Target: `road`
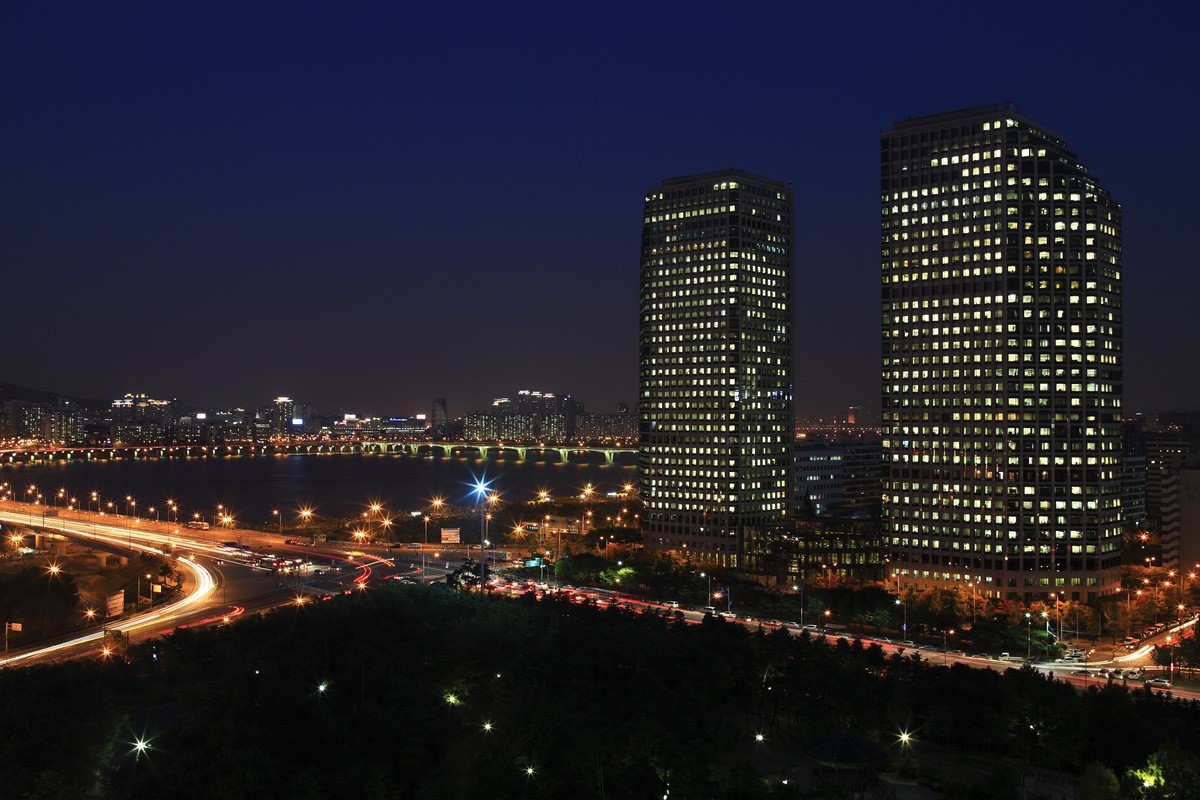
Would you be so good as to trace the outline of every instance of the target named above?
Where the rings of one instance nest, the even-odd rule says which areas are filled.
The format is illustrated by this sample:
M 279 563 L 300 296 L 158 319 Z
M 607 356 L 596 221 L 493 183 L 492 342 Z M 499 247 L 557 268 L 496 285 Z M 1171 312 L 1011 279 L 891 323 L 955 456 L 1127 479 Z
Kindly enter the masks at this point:
M 285 537 L 246 531 L 195 531 L 173 525 L 80 512 L 45 518 L 29 512 L 0 509 L 0 522 L 33 528 L 41 533 L 60 536 L 121 555 L 142 552 L 169 558 L 185 572 L 184 595 L 179 600 L 133 615 L 0 655 L 0 666 L 22 666 L 84 656 L 105 657 L 104 629 L 119 631 L 135 640 L 168 633 L 176 628 L 226 623 L 241 614 L 259 612 L 290 603 L 316 602 L 366 585 L 368 580 L 384 579 L 400 574 L 414 574 L 418 571 L 406 560 L 396 564 L 384 555 L 324 546 L 311 547 L 285 544 Z M 311 561 L 311 565 L 282 575 L 260 564 L 257 557 L 265 553 Z M 250 552 L 239 552 L 223 546 L 224 541 L 240 541 Z
M 753 629 L 761 627 L 768 629 L 781 628 L 796 637 L 805 633 L 832 646 L 840 639 L 861 639 L 865 647 L 877 643 L 886 655 L 901 653 L 915 654 L 932 664 L 958 664 L 1000 672 L 1025 666 L 1024 660 L 1010 661 L 983 655 L 969 655 L 935 649 L 921 649 L 882 638 L 846 631 L 825 631 L 815 628 L 798 627 L 795 623 L 783 623 L 736 616 L 721 615 L 729 622 Z M 699 624 L 706 617 L 706 612 L 672 607 L 666 604 L 651 602 L 605 590 L 581 587 L 573 590 L 576 596 L 605 604 L 615 600 L 634 613 L 660 613 L 680 619 L 691 624 Z M 1082 662 L 1064 662 L 1055 663 L 1035 663 L 1028 666 L 1057 680 L 1081 688 L 1115 683 L 1135 689 L 1143 687 L 1143 680 L 1126 681 L 1093 674 L 1088 676 L 1073 674 L 1085 666 Z M 1139 650 L 1109 660 L 1088 662 L 1085 667 L 1094 670 L 1107 666 L 1116 667 L 1144 666 L 1150 664 L 1149 654 L 1153 646 L 1170 635 L 1178 636 L 1178 631 L 1197 624 L 1194 618 L 1143 643 Z M 1178 699 L 1187 700 L 1200 700 L 1200 691 L 1175 685 L 1168 690 L 1155 689 Z

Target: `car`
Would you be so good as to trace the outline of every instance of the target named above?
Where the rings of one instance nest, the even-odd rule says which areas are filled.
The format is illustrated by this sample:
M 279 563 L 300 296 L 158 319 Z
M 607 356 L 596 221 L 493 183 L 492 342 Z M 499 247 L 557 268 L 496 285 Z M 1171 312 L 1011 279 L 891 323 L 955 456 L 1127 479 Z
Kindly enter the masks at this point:
M 904 640 L 899 643 L 906 647 L 916 647 L 915 642 L 911 640 Z
M 680 603 L 678 601 L 671 600 L 667 601 L 663 601 L 663 605 L 670 608 L 677 609 L 680 607 Z
M 965 651 L 959 650 L 949 650 L 946 655 L 962 656 L 966 656 Z
M 774 626 L 778 627 L 784 625 L 780 620 L 771 619 L 763 622 L 762 624 L 770 626 Z
M 715 606 L 705 606 L 703 609 L 704 613 L 709 614 L 716 614 L 717 612 Z
M 1119 678 L 1124 676 L 1125 670 L 1122 668 L 1115 668 L 1111 670 L 1110 675 L 1115 678 Z
M 737 615 L 729 611 L 722 611 L 718 613 L 719 617 L 730 619 L 736 619 Z
M 1085 668 L 1075 670 L 1072 674 L 1079 676 L 1090 676 L 1092 673 Z
M 1098 675 L 1103 676 L 1101 677 L 1106 677 L 1110 675 L 1110 670 L 1107 668 L 1100 668 L 1098 671 Z
M 812 623 L 803 625 L 803 629 L 810 630 L 814 631 L 818 629 L 818 626 Z
M 1145 687 L 1149 689 L 1170 689 L 1172 685 L 1168 679 L 1159 677 L 1160 678 L 1152 678 L 1145 681 Z
M 801 629 L 801 625 L 797 622 L 793 621 L 789 621 L 783 624 L 787 627 L 793 629 Z

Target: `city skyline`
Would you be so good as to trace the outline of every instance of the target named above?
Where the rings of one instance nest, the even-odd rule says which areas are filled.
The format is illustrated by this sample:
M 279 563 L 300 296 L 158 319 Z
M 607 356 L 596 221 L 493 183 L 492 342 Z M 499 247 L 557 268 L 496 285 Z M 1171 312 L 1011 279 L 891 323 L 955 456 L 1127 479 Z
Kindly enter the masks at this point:
M 130 388 L 214 406 L 286 392 L 322 407 L 426 409 L 432 396 L 447 396 L 459 410 L 484 406 L 494 385 L 564 385 L 603 408 L 636 396 L 637 226 L 642 188 L 668 176 L 733 164 L 790 182 L 797 194 L 797 412 L 802 417 L 831 416 L 877 397 L 875 134 L 903 117 L 1005 101 L 1057 131 L 1087 163 L 1105 163 L 1105 180 L 1126 206 L 1126 413 L 1193 408 L 1200 397 L 1200 375 L 1177 367 L 1174 356 L 1198 343 L 1187 312 L 1198 286 L 1184 238 L 1187 192 L 1197 178 L 1188 135 L 1200 112 L 1170 95 L 1197 72 L 1185 55 L 1196 9 L 1166 17 L 1057 8 L 1041 11 L 1038 24 L 1076 32 L 1048 52 L 1031 36 L 972 8 L 915 22 L 898 10 L 862 15 L 834 8 L 769 10 L 752 24 L 784 33 L 780 45 L 742 53 L 774 81 L 748 86 L 721 62 L 730 31 L 699 14 L 682 21 L 662 10 L 637 8 L 455 14 L 450 10 L 323 12 L 282 16 L 264 7 L 185 15 L 173 9 L 127 12 L 38 4 L 3 11 L 0 104 L 5 110 L 0 261 L 6 266 L 9 326 L 26 334 L 23 346 L 7 349 L 5 381 L 84 396 L 114 396 Z M 912 37 L 952 44 L 968 29 L 974 53 L 1006 52 L 947 71 L 942 48 L 911 48 Z M 737 95 L 743 111 L 722 111 L 711 98 Z M 767 121 L 744 126 L 731 119 L 755 113 Z

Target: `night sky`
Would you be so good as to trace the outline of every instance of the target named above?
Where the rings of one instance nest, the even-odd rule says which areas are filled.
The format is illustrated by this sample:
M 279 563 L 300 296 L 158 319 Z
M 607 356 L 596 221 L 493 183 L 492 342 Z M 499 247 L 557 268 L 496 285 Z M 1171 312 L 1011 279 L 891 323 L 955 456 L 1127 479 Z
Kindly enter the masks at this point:
M 453 417 L 524 387 L 573 393 L 596 412 L 637 401 L 638 262 L 643 191 L 667 177 L 734 166 L 793 183 L 797 206 L 796 276 L 797 408 L 801 415 L 833 414 L 854 403 L 879 407 L 878 135 L 896 119 L 1009 100 L 1022 113 L 1058 132 L 1124 206 L 1126 412 L 1200 407 L 1196 210 L 1199 71 L 1192 45 L 1200 15 L 1192 3 L 1155 17 L 1128 3 L 888 4 L 866 3 L 497 4 L 327 3 L 148 4 L 8 2 L 0 11 L 0 381 L 103 399 L 134 390 L 201 404 L 258 406 L 283 393 L 330 411 L 427 414 L 433 396 L 446 396 Z

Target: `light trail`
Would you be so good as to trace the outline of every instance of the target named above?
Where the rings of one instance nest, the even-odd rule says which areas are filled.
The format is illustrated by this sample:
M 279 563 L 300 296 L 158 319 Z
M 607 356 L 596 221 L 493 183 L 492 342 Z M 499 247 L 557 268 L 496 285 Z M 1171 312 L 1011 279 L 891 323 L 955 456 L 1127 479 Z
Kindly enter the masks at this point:
M 218 586 L 211 572 L 192 558 L 185 556 L 174 556 L 160 547 L 161 541 L 152 534 L 104 524 L 88 523 L 57 518 L 58 526 L 55 530 L 47 527 L 42 535 L 56 535 L 78 537 L 126 549 L 131 547 L 135 550 L 174 558 L 192 577 L 195 587 L 191 593 L 152 612 L 137 615 L 107 624 L 64 641 L 25 651 L 12 656 L 0 657 L 0 667 L 46 657 L 104 639 L 104 629 L 130 633 L 187 615 L 202 607 Z M 26 524 L 18 513 L 0 512 L 0 520 L 11 523 Z M 220 550 L 210 545 L 194 548 L 195 543 L 189 541 L 189 549 Z

